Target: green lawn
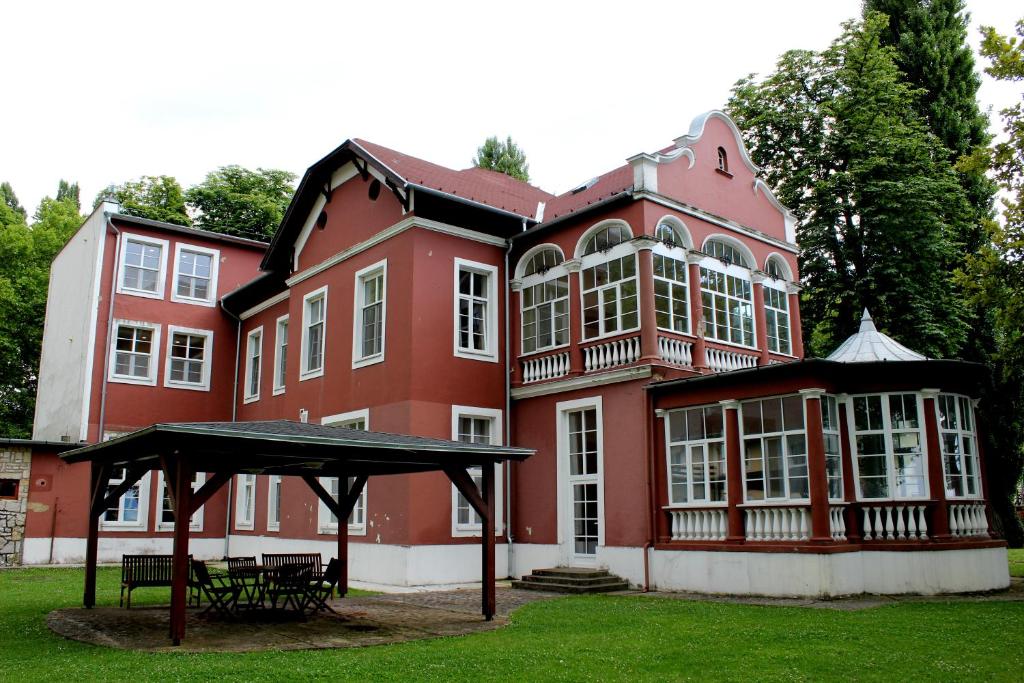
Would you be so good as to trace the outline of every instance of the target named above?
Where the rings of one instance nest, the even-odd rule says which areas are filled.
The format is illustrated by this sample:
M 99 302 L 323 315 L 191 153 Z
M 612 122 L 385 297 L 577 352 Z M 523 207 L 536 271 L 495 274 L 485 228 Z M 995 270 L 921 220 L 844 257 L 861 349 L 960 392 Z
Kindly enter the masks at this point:
M 1024 680 L 1024 603 L 978 602 L 936 602 L 906 603 L 855 612 L 799 608 L 757 607 L 639 597 L 589 596 L 533 603 L 515 613 L 510 628 L 471 636 L 350 650 L 271 652 L 240 654 L 149 654 L 118 651 L 65 640 L 50 633 L 44 623 L 45 614 L 56 607 L 80 605 L 82 569 L 29 569 L 0 571 L 0 669 L 3 680 L 123 680 L 144 681 L 224 678 L 239 680 L 367 679 L 550 680 L 634 680 L 694 679 L 703 680 Z M 117 569 L 100 570 L 97 602 L 116 606 L 119 574 Z M 138 591 L 138 604 L 167 601 L 166 590 Z
M 1024 577 L 1024 549 L 1008 549 L 1010 566 L 1009 567 L 1011 576 L 1020 577 Z

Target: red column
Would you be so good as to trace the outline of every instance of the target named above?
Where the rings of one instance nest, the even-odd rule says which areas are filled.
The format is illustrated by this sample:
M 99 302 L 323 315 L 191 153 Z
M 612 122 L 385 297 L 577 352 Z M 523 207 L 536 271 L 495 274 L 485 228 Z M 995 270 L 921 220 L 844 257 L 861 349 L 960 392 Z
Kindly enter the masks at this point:
M 842 395 L 837 398 L 839 415 L 841 458 L 844 498 L 846 502 L 853 503 L 858 499 L 854 474 L 854 465 L 850 442 L 850 432 L 847 411 L 848 396 Z M 861 540 L 860 527 L 861 521 L 857 514 L 857 510 L 852 506 L 847 506 L 846 522 L 847 530 L 847 539 L 852 542 L 857 542 Z
M 496 611 L 496 600 L 495 583 L 496 579 L 495 560 L 495 480 L 493 463 L 483 463 L 481 468 L 482 474 L 482 488 L 481 492 L 485 507 L 485 514 L 481 520 L 482 564 L 482 611 L 486 620 L 491 621 Z
M 759 272 L 754 272 L 752 277 L 753 283 L 753 299 L 756 342 L 759 349 L 758 365 L 768 365 L 770 361 L 767 334 L 767 326 L 763 283 L 766 276 Z
M 789 306 L 792 347 L 792 354 L 798 358 L 803 358 L 804 354 L 802 335 L 802 327 L 801 323 L 799 294 L 801 287 L 796 283 L 789 283 L 787 289 Z
M 569 274 L 569 331 L 570 343 L 568 351 L 569 355 L 569 376 L 581 375 L 584 371 L 583 354 L 580 345 L 583 339 L 582 304 L 580 273 L 582 264 L 579 258 L 563 262 Z
M 661 359 L 658 348 L 653 272 L 653 254 L 652 250 L 657 241 L 647 236 L 643 236 L 632 241 L 637 251 L 638 269 L 638 308 L 641 331 L 641 362 L 648 362 Z
M 192 479 L 193 473 L 191 464 L 186 458 L 179 456 L 175 463 L 174 492 L 174 538 L 172 562 L 172 578 L 170 628 L 170 636 L 174 645 L 179 645 L 185 634 L 188 581 L 190 571 L 188 555 L 190 528 L 190 515 L 192 492 Z
M 936 415 L 936 408 L 935 399 L 940 390 L 936 389 L 922 389 L 921 392 L 924 396 L 924 416 L 925 436 L 927 443 L 927 452 L 926 456 L 930 498 L 935 501 L 934 512 L 931 522 L 931 535 L 933 539 L 941 540 L 950 538 L 948 511 L 945 489 L 944 469 L 942 459 L 941 444 Z
M 695 338 L 692 350 L 692 363 L 695 370 L 702 372 L 707 371 L 706 352 L 703 324 L 703 302 L 701 292 L 699 263 L 704 256 L 698 252 L 691 252 L 687 255 L 688 273 L 688 289 L 690 301 L 690 316 L 692 323 L 692 331 Z
M 826 392 L 822 389 L 804 389 L 799 392 L 805 396 L 806 414 L 806 427 L 809 487 L 811 506 L 811 542 L 832 542 L 829 518 L 829 506 L 825 449 L 822 429 L 821 406 L 821 396 Z
M 521 319 L 522 311 L 521 303 L 523 283 L 518 280 L 511 280 L 510 285 L 509 318 L 509 328 L 506 332 L 506 337 L 510 346 L 509 351 L 510 367 L 506 369 L 509 373 L 511 386 L 519 386 L 522 382 L 522 375 L 519 357 L 522 353 L 522 323 Z
M 731 542 L 742 542 L 745 537 L 744 530 L 743 509 L 738 506 L 744 502 L 742 484 L 742 470 L 739 425 L 739 402 L 735 400 L 728 400 L 719 402 L 723 406 L 725 417 L 725 435 L 727 470 L 728 508 L 728 533 L 727 540 Z

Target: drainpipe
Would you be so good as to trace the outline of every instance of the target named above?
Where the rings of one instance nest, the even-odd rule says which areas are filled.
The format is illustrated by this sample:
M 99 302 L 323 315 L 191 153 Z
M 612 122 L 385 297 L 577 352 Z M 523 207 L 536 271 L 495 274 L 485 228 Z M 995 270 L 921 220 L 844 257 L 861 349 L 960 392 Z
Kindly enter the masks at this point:
M 511 332 L 509 328 L 510 320 L 510 313 L 509 309 L 510 297 L 509 258 L 513 242 L 509 238 L 504 256 L 504 337 L 505 368 L 504 383 L 505 413 L 505 446 L 511 446 L 511 422 L 510 371 L 511 364 L 510 349 Z M 512 461 L 506 461 L 505 468 L 505 532 L 507 548 L 507 565 L 509 577 L 513 575 L 513 540 L 511 532 L 512 524 Z M 523 229 L 526 230 L 526 220 L 523 219 Z
M 223 312 L 236 321 L 236 351 L 233 380 L 231 422 L 237 422 L 237 395 L 239 370 L 240 350 L 241 319 L 230 312 L 225 308 L 221 299 L 220 305 Z M 233 508 L 231 504 L 233 489 L 233 477 L 228 481 L 224 539 L 224 558 L 230 557 L 230 532 Z
M 115 236 L 115 248 L 111 284 L 109 293 L 106 340 L 103 355 L 103 369 L 101 383 L 101 395 L 98 428 L 97 442 L 102 442 L 105 430 L 105 413 L 108 388 L 109 354 L 113 324 L 114 302 L 119 266 L 120 237 L 121 233 L 112 223 L 109 212 L 105 212 L 106 224 L 108 230 L 113 232 Z

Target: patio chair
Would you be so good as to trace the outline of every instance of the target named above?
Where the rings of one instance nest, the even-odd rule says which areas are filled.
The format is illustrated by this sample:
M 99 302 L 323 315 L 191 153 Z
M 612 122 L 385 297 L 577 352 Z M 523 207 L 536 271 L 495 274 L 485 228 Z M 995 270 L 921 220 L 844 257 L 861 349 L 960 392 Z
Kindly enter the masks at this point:
M 303 608 L 303 612 L 310 610 L 310 615 L 320 611 L 329 611 L 336 613 L 331 606 L 327 604 L 327 598 L 333 597 L 334 591 L 341 577 L 342 563 L 336 558 L 331 558 L 322 576 L 314 579 L 309 582 Z
M 245 607 L 254 607 L 259 605 L 262 601 L 264 589 L 264 584 L 261 580 L 261 568 L 257 567 L 255 555 L 247 557 L 227 557 L 228 575 L 233 583 L 241 588 L 241 596 L 245 598 Z M 239 606 L 243 606 L 240 601 Z
M 238 600 L 242 587 L 232 582 L 229 577 L 211 575 L 205 563 L 199 560 L 192 560 L 191 563 L 194 585 L 201 593 L 205 595 L 210 604 L 201 614 L 205 615 L 212 610 L 216 610 L 220 614 L 230 617 L 234 616 L 232 611 Z
M 269 583 L 267 590 L 273 609 L 278 609 L 278 603 L 283 598 L 281 608 L 285 609 L 290 605 L 297 611 L 302 613 L 313 571 L 309 565 L 285 564 L 278 567 L 273 573 L 272 579 Z

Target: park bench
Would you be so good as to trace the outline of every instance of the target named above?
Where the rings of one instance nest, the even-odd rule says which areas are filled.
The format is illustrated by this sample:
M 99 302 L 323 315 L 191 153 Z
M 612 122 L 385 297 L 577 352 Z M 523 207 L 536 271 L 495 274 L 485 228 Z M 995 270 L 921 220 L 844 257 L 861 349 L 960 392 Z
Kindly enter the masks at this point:
M 135 588 L 144 587 L 170 587 L 172 576 L 172 555 L 122 555 L 122 572 L 120 605 L 125 606 L 125 594 L 127 590 L 127 609 L 131 607 L 131 593 Z
M 271 573 L 286 565 L 290 565 L 309 566 L 310 578 L 315 579 L 323 575 L 323 570 L 322 557 L 320 553 L 273 553 L 275 554 L 262 553 L 263 568 Z

